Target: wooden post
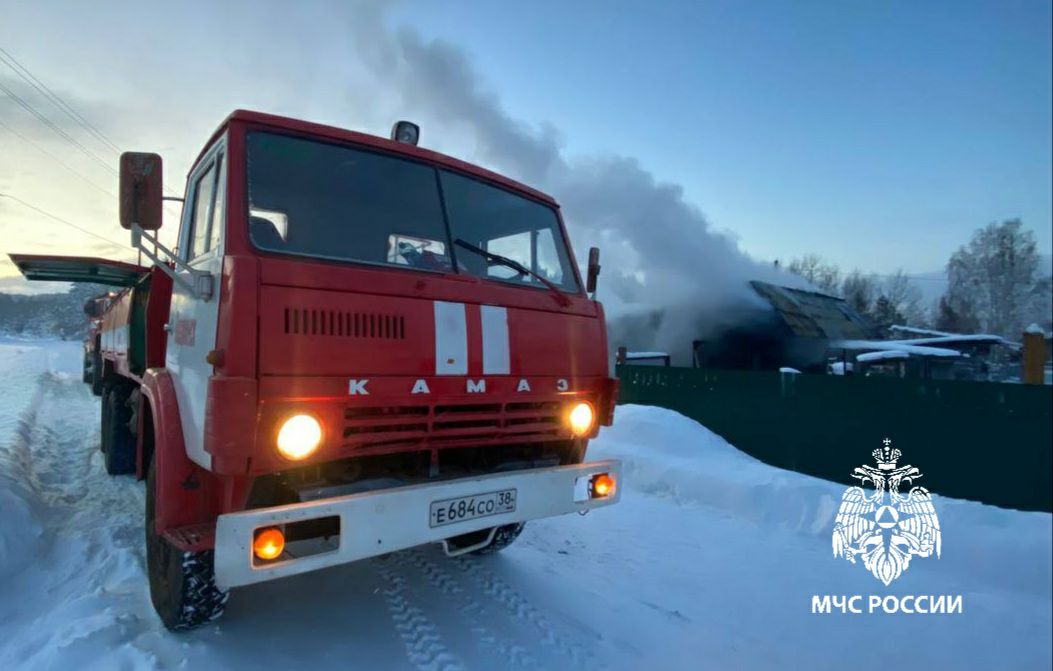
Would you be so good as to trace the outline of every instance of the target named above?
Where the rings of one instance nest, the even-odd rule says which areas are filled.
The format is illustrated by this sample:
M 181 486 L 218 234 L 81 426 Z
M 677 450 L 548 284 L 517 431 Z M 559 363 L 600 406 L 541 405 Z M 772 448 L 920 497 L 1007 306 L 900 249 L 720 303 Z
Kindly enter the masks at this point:
M 1021 360 L 1021 381 L 1026 384 L 1044 384 L 1044 371 L 1046 356 L 1045 335 L 1041 328 L 1036 325 L 1032 325 L 1023 333 L 1023 348 Z

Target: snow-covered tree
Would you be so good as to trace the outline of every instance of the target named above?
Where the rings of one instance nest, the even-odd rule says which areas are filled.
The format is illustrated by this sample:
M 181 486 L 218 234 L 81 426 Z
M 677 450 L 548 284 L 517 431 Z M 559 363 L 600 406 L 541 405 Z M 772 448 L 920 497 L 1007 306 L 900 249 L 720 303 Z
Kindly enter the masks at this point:
M 57 336 L 67 339 L 77 339 L 83 337 L 88 325 L 88 320 L 83 310 L 84 303 L 90 297 L 105 292 L 109 288 L 96 285 L 78 284 L 66 293 L 31 295 L 11 295 L 0 293 L 0 333 L 5 333 L 30 336 Z
M 1032 322 L 1045 322 L 1049 320 L 1051 287 L 1050 277 L 1040 272 L 1040 260 L 1033 231 L 1025 230 L 1019 218 L 997 223 L 993 223 L 975 232 L 970 242 L 952 255 L 947 266 L 949 284 L 946 299 L 949 308 L 959 314 L 974 313 L 981 330 L 1014 339 Z

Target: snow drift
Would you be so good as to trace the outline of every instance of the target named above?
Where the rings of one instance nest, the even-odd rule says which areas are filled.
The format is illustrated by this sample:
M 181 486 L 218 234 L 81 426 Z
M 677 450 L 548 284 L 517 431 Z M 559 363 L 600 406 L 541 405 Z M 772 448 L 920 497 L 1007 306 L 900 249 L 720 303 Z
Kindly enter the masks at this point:
M 842 486 L 763 465 L 689 419 L 660 408 L 619 406 L 615 426 L 604 430 L 589 455 L 623 459 L 623 500 L 617 507 L 529 524 L 521 539 L 498 557 L 450 560 L 435 548 L 421 548 L 233 592 L 226 618 L 190 634 L 174 635 L 163 629 L 150 609 L 142 545 L 142 483 L 105 476 L 98 451 L 97 401 L 78 380 L 79 344 L 0 340 L 0 595 L 0 667 L 35 669 L 255 668 L 264 658 L 270 666 L 318 669 L 641 669 L 751 668 L 886 669 L 893 654 L 897 668 L 1048 668 L 1051 661 L 1051 515 L 1008 511 L 963 501 L 936 499 L 944 535 L 944 556 L 917 561 L 888 589 L 863 570 L 831 556 L 830 533 Z M 966 610 L 960 615 L 812 615 L 812 594 L 961 594 Z

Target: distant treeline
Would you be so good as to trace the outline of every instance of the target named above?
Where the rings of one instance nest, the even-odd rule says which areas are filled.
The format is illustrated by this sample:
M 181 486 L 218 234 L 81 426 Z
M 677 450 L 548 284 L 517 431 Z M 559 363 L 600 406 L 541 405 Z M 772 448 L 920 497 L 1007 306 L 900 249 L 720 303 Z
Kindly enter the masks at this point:
M 21 295 L 0 293 L 0 334 L 12 335 L 60 337 L 66 339 L 80 339 L 85 335 L 88 325 L 88 321 L 83 309 L 86 301 L 92 297 L 108 291 L 107 286 L 79 284 L 67 293 L 32 295 Z

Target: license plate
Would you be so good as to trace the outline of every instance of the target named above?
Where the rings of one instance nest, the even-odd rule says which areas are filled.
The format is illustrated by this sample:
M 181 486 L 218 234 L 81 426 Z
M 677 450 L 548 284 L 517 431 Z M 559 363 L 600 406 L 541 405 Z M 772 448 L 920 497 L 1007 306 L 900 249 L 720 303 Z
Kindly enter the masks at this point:
M 430 527 L 436 527 L 465 521 L 477 518 L 512 512 L 516 510 L 516 489 L 507 489 L 486 493 L 436 501 L 430 503 Z

